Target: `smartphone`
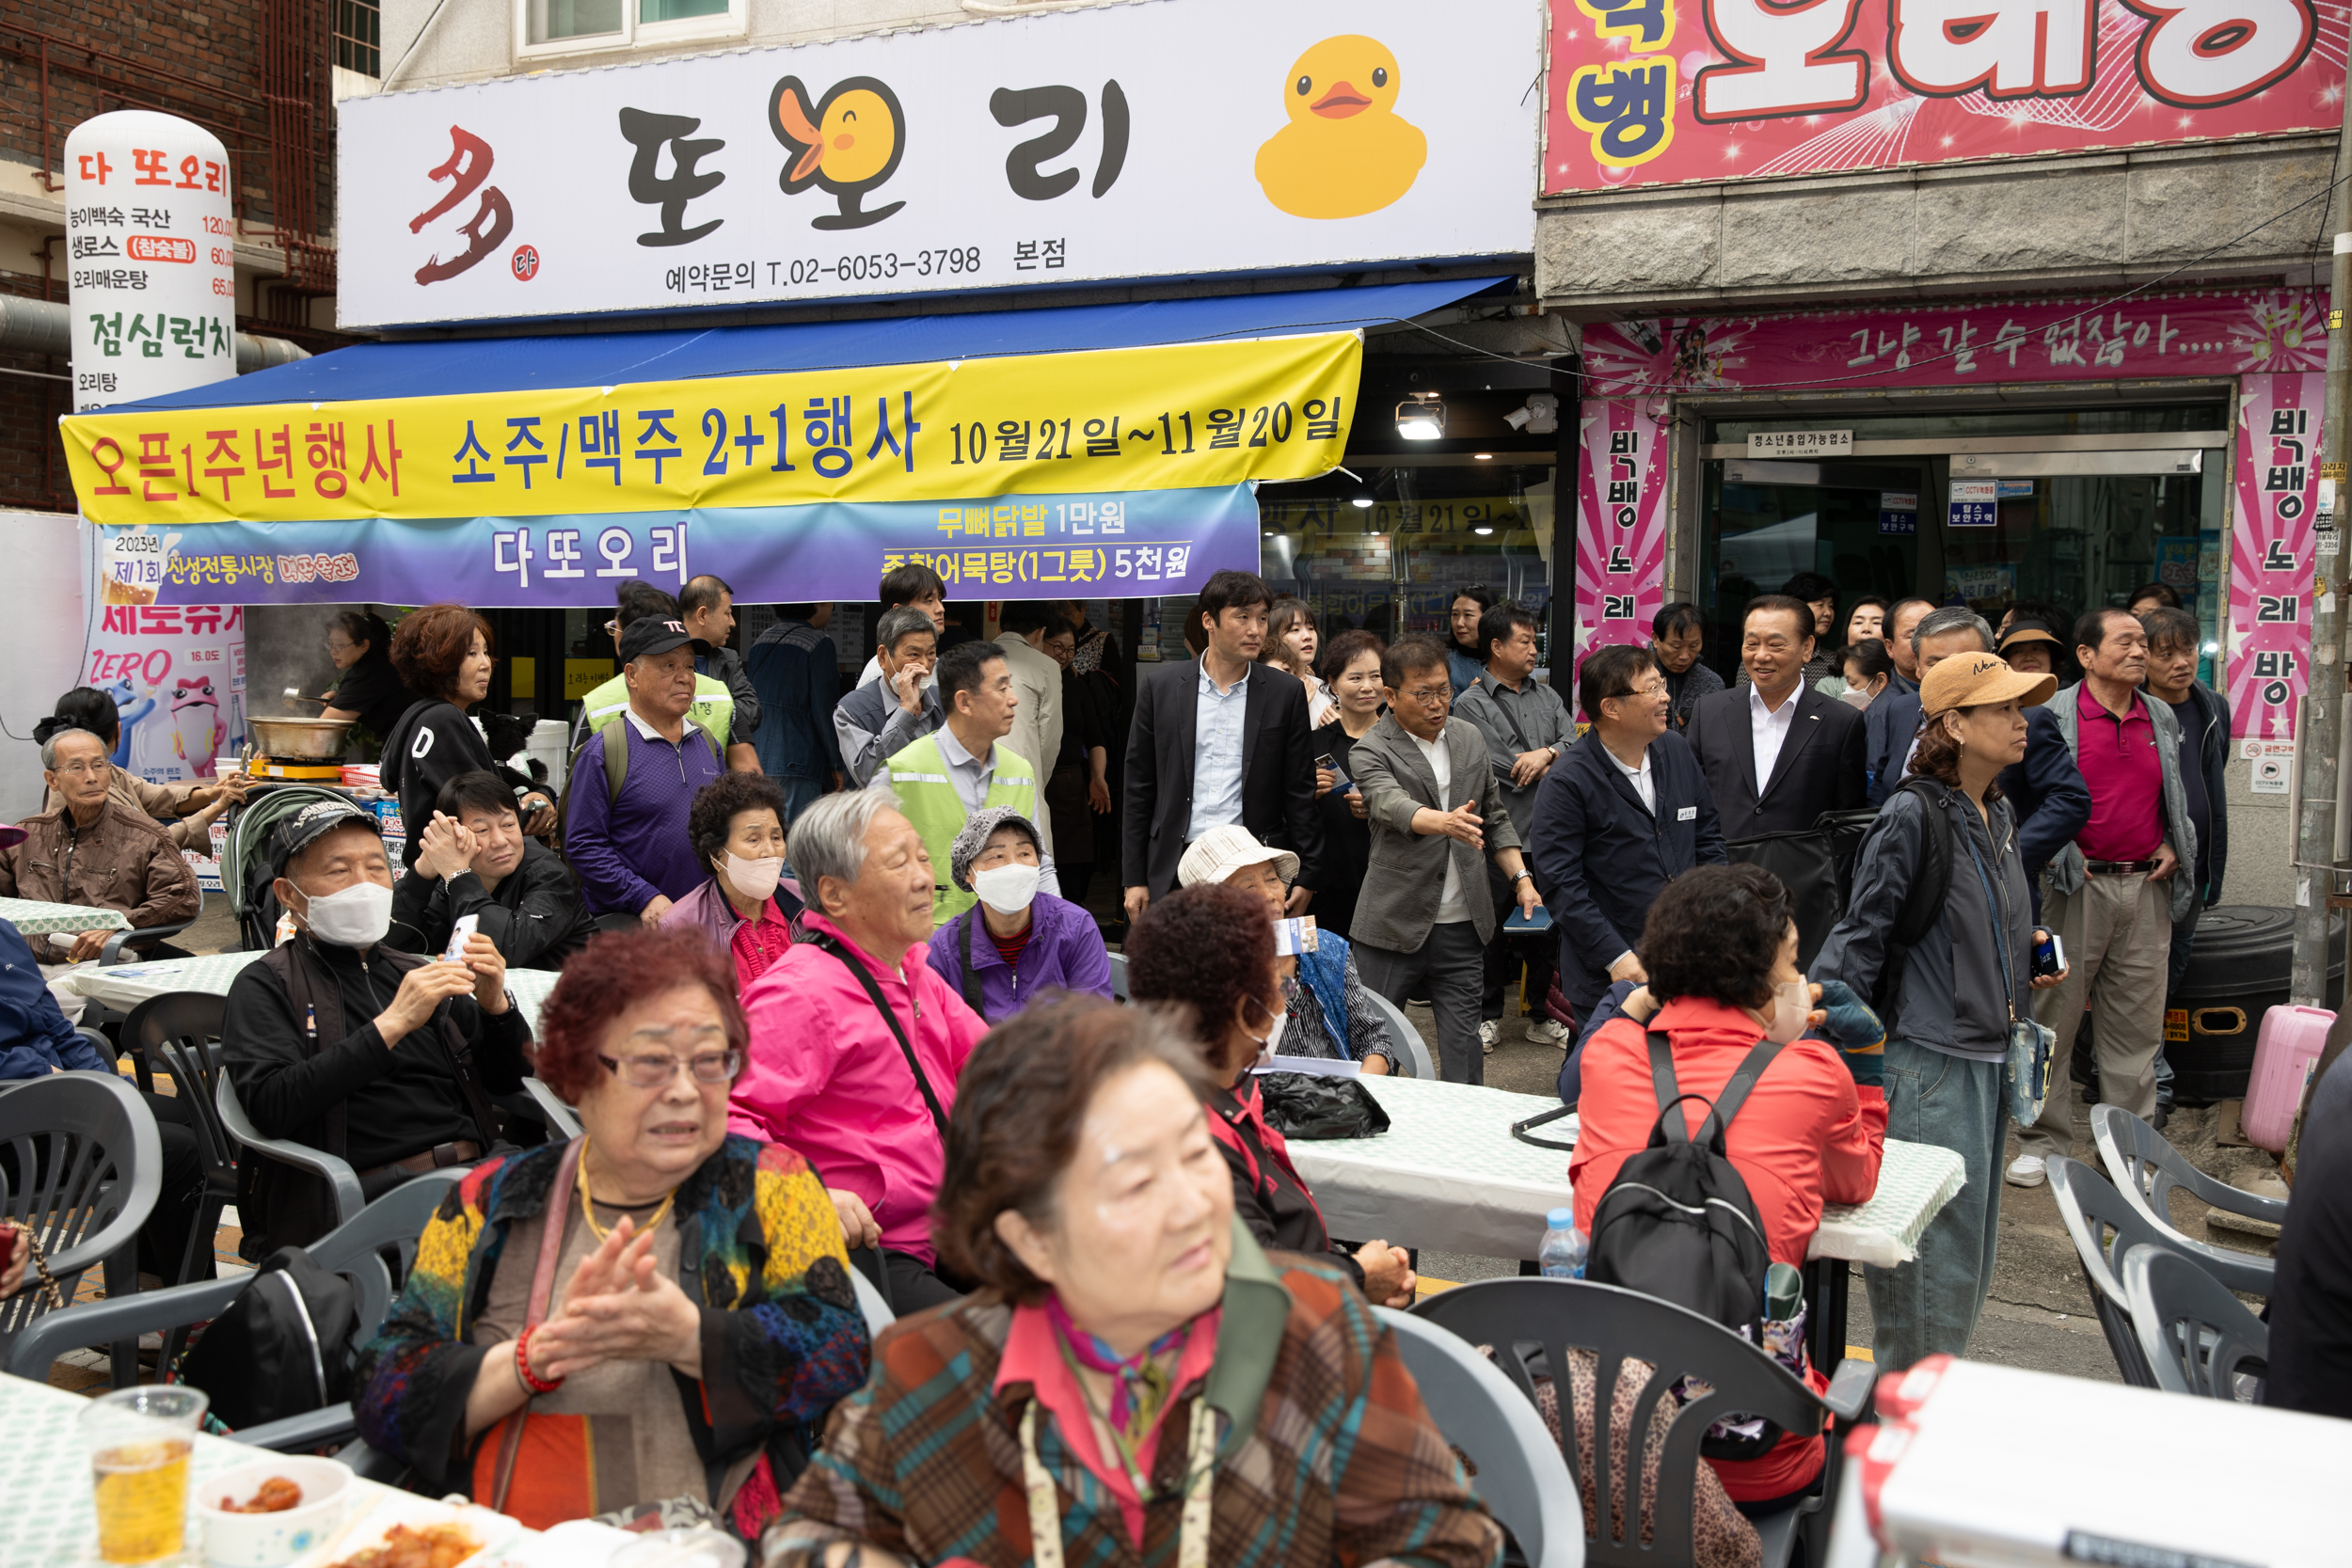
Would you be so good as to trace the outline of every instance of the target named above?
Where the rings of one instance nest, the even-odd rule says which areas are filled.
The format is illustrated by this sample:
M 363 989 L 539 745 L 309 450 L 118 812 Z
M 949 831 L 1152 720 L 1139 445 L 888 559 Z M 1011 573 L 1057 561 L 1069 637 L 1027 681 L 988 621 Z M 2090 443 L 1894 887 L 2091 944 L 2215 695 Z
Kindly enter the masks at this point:
M 1504 930 L 1514 932 L 1542 932 L 1551 928 L 1552 921 L 1546 907 L 1539 905 L 1532 917 L 1515 909 L 1504 924 Z
M 1275 921 L 1275 935 L 1278 957 L 1292 957 L 1303 952 L 1315 952 L 1320 947 L 1315 917 L 1311 915 Z
M 475 933 L 479 924 L 479 915 L 468 914 L 455 918 L 451 939 L 441 957 L 444 961 L 462 961 L 467 941 Z
M 1334 779 L 1332 793 L 1343 795 L 1358 788 L 1356 784 L 1331 753 L 1319 754 L 1314 760 L 1316 768 L 1332 772 Z
M 2046 932 L 2035 946 L 2032 973 L 2035 977 L 2055 976 L 2067 969 L 2062 940 L 2056 932 Z

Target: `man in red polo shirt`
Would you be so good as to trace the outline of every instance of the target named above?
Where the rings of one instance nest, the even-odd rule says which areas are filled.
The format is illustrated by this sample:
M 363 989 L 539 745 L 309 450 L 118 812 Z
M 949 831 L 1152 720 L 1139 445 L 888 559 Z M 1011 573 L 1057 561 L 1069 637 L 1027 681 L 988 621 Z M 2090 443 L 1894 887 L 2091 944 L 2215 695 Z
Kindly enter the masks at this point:
M 2172 925 L 2195 897 L 2193 879 L 2174 876 L 2179 865 L 2195 863 L 2196 839 L 2181 776 L 2179 725 L 2168 704 L 2150 702 L 2140 690 L 2149 657 L 2145 630 L 2125 610 L 2106 606 L 2084 614 L 2074 629 L 2083 683 L 2058 691 L 2047 705 L 2090 793 L 2089 822 L 2048 863 L 2042 922 L 2063 941 L 2070 970 L 2066 980 L 2034 996 L 2035 1016 L 2057 1034 L 2048 1096 L 2036 1124 L 2020 1132 L 2021 1153 L 2005 1173 L 2010 1185 L 2042 1185 L 2046 1156 L 2073 1153 L 2074 1085 L 2067 1067 L 2087 1003 L 2094 1010 L 2101 1098 L 2147 1119 L 2155 1109 L 2154 1059 L 2162 1041 L 2163 1011 Z

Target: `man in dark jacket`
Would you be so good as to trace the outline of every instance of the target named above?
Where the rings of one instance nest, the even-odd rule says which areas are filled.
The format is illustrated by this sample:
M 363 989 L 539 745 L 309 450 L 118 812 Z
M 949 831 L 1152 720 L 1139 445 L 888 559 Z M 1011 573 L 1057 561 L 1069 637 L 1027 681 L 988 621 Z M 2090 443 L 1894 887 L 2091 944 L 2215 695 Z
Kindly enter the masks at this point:
M 834 732 L 834 712 L 840 695 L 838 659 L 834 642 L 826 634 L 834 608 L 830 602 L 778 605 L 778 620 L 754 642 L 746 657 L 746 668 L 759 694 L 760 721 L 754 738 L 764 770 L 780 783 L 786 793 L 785 827 L 826 791 L 842 787 L 845 774 Z
M 726 762 L 731 769 L 756 772 L 762 768 L 752 739 L 762 719 L 761 699 L 739 653 L 727 645 L 736 626 L 731 587 L 717 577 L 706 574 L 688 580 L 677 596 L 682 621 L 693 638 L 707 644 L 710 651 L 695 658 L 695 673 L 723 682 L 733 699 L 731 730 L 726 749 Z
M 418 861 L 394 888 L 391 946 L 434 957 L 444 951 L 458 918 L 471 914 L 510 968 L 560 969 L 564 959 L 584 946 L 594 927 L 576 879 L 558 855 L 523 833 L 511 789 L 495 775 L 478 771 L 460 775 L 442 788 L 433 818 L 423 826 Z
M 1620 644 L 1593 651 L 1580 671 L 1580 705 L 1592 727 L 1549 773 L 1537 794 L 1529 833 L 1531 870 L 1559 929 L 1561 988 L 1581 1024 L 1612 982 L 1647 978 L 1636 949 L 1650 905 L 1668 881 L 1699 863 L 1724 863 L 1727 859 L 1712 797 L 1687 743 L 1668 726 L 1668 686 L 1645 649 Z
M 2225 700 L 2197 679 L 2201 635 L 2195 617 L 2183 610 L 2157 607 L 2139 616 L 2149 637 L 2146 692 L 2169 705 L 2181 729 L 2181 776 L 2197 838 L 2196 898 L 2173 927 L 2167 988 L 2168 1037 L 2176 997 L 2189 966 L 2197 926 L 2202 911 L 2219 902 L 2226 865 L 2228 823 L 2226 777 L 2231 719 Z M 2165 1125 L 2172 1101 L 2172 1070 L 2161 1049 L 2157 1057 L 2158 1127 Z
M 1865 802 L 1865 717 L 1847 705 L 1825 696 L 1801 681 L 1804 665 L 1814 655 L 1814 610 L 1803 600 L 1767 594 L 1750 602 L 1743 622 L 1742 664 L 1751 681 L 1700 700 L 1684 733 L 1712 792 L 1727 842 L 1775 832 L 1809 830 L 1823 812 L 1859 809 Z
M 245 1110 L 263 1135 L 291 1139 L 349 1161 L 367 1197 L 436 1167 L 474 1162 L 489 1151 L 497 1133 L 488 1096 L 521 1088 L 530 1028 L 505 986 L 505 963 L 488 937 L 475 932 L 461 961 L 425 960 L 387 946 L 392 895 L 390 871 L 373 817 L 344 800 L 308 805 L 278 826 L 271 847 L 275 896 L 294 916 L 298 935 L 246 968 L 230 986 L 224 1013 L 224 1068 Z M 308 1244 L 335 1225 L 335 1207 L 317 1180 L 263 1156 L 242 1163 L 238 1203 L 249 1259 L 286 1244 Z
M 1902 681 L 1899 673 L 1865 714 L 1868 803 L 1878 806 L 1902 783 L 1920 726 L 1921 702 L 1916 686 Z M 1991 626 L 1966 607 L 1947 607 L 1914 618 L 1905 644 L 1919 680 L 1941 660 L 1960 653 L 1993 652 Z

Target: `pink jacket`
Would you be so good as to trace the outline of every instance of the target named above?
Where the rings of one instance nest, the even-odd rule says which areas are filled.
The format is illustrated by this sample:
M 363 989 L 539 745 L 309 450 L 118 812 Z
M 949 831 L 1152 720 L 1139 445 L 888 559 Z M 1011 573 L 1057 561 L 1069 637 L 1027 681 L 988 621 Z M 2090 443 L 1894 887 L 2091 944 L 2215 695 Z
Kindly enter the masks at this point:
M 857 1193 L 874 1213 L 886 1247 L 932 1260 L 929 1213 L 944 1175 L 944 1145 L 892 1031 L 843 959 L 812 943 L 798 943 L 750 986 L 742 997 L 751 1027 L 749 1059 L 731 1094 L 729 1130 L 787 1146 L 808 1160 L 827 1186 Z M 929 969 L 924 943 L 902 954 L 903 975 L 860 953 L 908 1037 L 944 1116 L 952 1113 L 959 1072 L 989 1025 Z M 834 936 L 853 953 L 861 952 L 832 921 L 811 910 L 802 916 L 804 927 Z

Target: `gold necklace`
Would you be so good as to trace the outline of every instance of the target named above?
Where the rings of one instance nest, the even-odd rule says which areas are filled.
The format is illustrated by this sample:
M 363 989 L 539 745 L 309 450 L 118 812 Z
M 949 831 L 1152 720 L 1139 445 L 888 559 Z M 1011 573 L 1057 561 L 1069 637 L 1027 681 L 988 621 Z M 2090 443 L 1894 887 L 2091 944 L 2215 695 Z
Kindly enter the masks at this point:
M 583 1212 L 583 1217 L 594 1237 L 600 1243 L 609 1237 L 610 1231 L 598 1223 L 594 1213 L 587 1172 L 588 1142 L 583 1134 L 581 1157 L 577 1166 L 576 1182 Z M 663 1199 L 652 1217 L 639 1228 L 638 1234 L 649 1232 L 658 1227 L 669 1212 L 675 1200 L 675 1193 L 674 1188 Z

